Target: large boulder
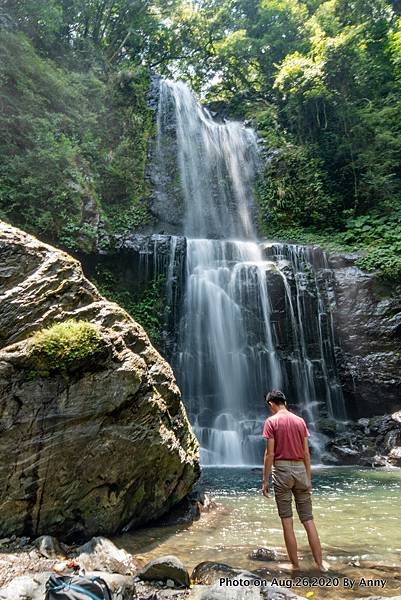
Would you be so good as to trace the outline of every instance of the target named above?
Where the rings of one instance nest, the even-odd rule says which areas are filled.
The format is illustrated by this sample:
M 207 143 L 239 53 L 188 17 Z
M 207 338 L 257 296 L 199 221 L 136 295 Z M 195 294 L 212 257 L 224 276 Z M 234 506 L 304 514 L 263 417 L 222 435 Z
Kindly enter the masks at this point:
M 83 274 L 79 263 L 70 256 L 0 221 L 0 404 L 0 503 L 1 509 L 0 538 L 10 534 L 35 536 L 43 534 L 57 535 L 65 539 L 86 538 L 100 533 L 109 534 L 137 526 L 162 515 L 185 496 L 199 476 L 198 443 L 191 429 L 171 367 L 152 346 L 144 330 L 119 306 L 105 300 Z M 46 371 L 32 365 L 32 336 L 41 329 L 72 319 L 91 322 L 96 329 L 99 340 L 97 351 L 93 355 L 69 364 L 67 369 L 58 369 L 57 361 Z

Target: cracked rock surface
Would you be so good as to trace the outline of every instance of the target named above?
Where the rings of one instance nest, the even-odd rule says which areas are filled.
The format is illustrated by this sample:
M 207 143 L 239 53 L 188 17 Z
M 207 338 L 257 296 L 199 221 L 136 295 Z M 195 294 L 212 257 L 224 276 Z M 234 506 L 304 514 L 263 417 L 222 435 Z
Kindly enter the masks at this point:
M 192 431 L 170 366 L 152 346 L 143 328 L 116 304 L 106 301 L 84 276 L 79 262 L 68 255 L 0 221 L 0 374 L 0 505 L 1 511 L 0 538 L 11 534 L 34 536 L 43 534 L 56 535 L 67 541 L 99 534 L 111 534 L 144 523 L 162 515 L 185 496 L 199 476 L 199 445 Z M 37 330 L 69 319 L 86 320 L 96 325 L 101 335 L 101 349 L 95 360 L 89 360 L 67 374 L 54 372 L 46 376 L 31 372 L 27 348 L 29 339 Z

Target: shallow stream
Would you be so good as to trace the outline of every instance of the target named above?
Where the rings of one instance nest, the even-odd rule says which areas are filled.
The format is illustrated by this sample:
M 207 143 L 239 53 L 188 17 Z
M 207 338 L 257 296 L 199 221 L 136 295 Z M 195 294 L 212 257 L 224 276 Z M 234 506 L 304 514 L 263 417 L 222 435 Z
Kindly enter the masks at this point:
M 401 496 L 401 470 L 370 470 L 353 467 L 339 468 L 315 467 L 313 473 L 313 497 L 315 521 L 320 534 L 325 558 L 330 564 L 329 578 L 339 578 L 339 586 L 324 587 L 316 585 L 294 587 L 293 591 L 304 597 L 309 590 L 314 592 L 313 598 L 356 598 L 368 596 L 389 596 L 401 594 L 401 533 L 400 518 Z M 266 499 L 261 494 L 261 471 L 249 468 L 219 468 L 211 467 L 203 469 L 202 479 L 209 494 L 218 504 L 217 509 L 205 514 L 191 526 L 152 527 L 121 536 L 116 543 L 134 554 L 139 554 L 148 559 L 172 553 L 182 560 L 189 570 L 202 561 L 215 561 L 250 570 L 265 569 L 269 580 L 275 575 L 281 578 L 289 576 L 274 562 L 263 562 L 252 560 L 248 557 L 250 551 L 260 546 L 274 548 L 279 552 L 280 560 L 286 560 L 280 521 L 277 515 L 274 498 Z M 298 539 L 302 571 L 308 577 L 313 577 L 312 563 L 305 533 L 296 516 L 294 520 Z M 386 578 L 385 588 L 374 586 L 366 588 L 357 585 L 361 577 L 368 579 Z M 344 586 L 344 577 L 356 580 L 355 590 L 351 590 Z

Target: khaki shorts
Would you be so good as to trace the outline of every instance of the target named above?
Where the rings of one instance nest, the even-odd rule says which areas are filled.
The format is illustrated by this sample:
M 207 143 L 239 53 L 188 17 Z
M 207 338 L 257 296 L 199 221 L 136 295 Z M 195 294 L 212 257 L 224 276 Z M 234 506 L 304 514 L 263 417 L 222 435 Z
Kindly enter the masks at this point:
M 308 488 L 310 483 L 307 478 L 305 466 L 302 461 L 276 460 L 272 469 L 272 479 L 279 516 L 282 518 L 292 517 L 292 494 L 295 497 L 296 509 L 301 522 L 304 522 L 313 519 L 312 510 L 311 493 Z

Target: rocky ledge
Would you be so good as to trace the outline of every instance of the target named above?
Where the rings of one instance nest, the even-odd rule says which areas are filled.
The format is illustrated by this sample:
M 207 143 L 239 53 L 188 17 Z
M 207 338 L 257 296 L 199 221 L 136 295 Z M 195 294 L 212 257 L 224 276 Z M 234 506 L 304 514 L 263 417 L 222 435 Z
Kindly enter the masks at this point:
M 391 415 L 378 416 L 370 418 L 361 418 L 356 423 L 349 422 L 346 427 L 333 435 L 327 445 L 327 449 L 332 459 L 340 464 L 357 464 L 374 467 L 401 467 L 401 410 Z
M 84 276 L 79 263 L 68 255 L 0 221 L 0 454 L 0 504 L 1 508 L 0 535 L 35 536 L 45 533 L 61 536 L 63 540 L 86 538 L 100 533 L 108 534 L 134 527 L 161 516 L 185 497 L 199 476 L 199 445 L 192 431 L 170 366 L 151 345 L 145 331 L 119 306 L 105 300 Z M 32 364 L 32 336 L 50 326 L 72 320 L 90 323 L 96 329 L 97 351 L 61 369 L 56 361 L 45 369 Z

